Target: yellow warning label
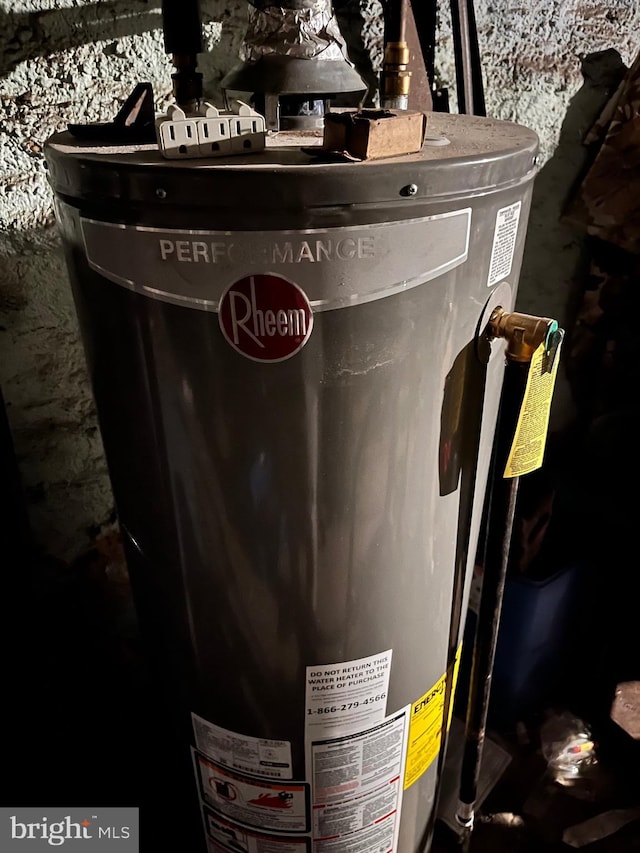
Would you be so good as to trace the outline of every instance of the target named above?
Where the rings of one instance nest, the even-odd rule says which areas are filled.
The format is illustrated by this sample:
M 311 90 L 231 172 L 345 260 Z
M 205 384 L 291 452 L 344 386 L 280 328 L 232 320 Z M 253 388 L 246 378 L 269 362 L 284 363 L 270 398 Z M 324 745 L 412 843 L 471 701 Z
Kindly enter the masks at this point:
M 549 365 L 550 355 L 546 352 L 544 344 L 540 345 L 533 355 L 531 360 L 524 397 L 515 432 L 513 443 L 507 460 L 504 477 L 511 478 L 527 474 L 541 467 L 543 461 L 553 392 L 559 360 L 560 342 L 552 354 L 553 364 Z
M 419 779 L 432 763 L 440 751 L 442 736 L 447 674 L 445 673 L 429 691 L 412 704 L 407 753 L 404 786 L 405 790 Z M 452 687 L 447 724 L 447 731 L 450 726 L 453 712 L 453 701 L 457 680 L 462 646 L 457 651 L 453 669 Z

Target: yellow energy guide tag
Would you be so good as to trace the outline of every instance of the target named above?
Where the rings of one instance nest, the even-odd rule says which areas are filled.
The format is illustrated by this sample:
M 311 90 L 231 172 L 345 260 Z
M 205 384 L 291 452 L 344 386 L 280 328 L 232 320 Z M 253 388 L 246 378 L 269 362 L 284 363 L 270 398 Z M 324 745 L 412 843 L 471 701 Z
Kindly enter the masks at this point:
M 556 330 L 557 339 L 551 351 L 545 348 L 545 343 L 541 344 L 534 353 L 531 360 L 524 397 L 517 423 L 513 443 L 507 461 L 504 473 L 505 478 L 518 477 L 532 472 L 542 466 L 545 450 L 551 404 L 556 377 L 563 334 L 562 330 Z
M 412 704 L 409 732 L 404 787 L 406 789 L 419 779 L 432 763 L 439 753 L 442 739 L 443 719 L 445 702 L 447 673 L 445 673 L 429 691 Z M 450 725 L 453 711 L 453 702 L 457 680 L 462 646 L 457 651 L 452 674 L 452 686 L 447 724 L 447 731 Z

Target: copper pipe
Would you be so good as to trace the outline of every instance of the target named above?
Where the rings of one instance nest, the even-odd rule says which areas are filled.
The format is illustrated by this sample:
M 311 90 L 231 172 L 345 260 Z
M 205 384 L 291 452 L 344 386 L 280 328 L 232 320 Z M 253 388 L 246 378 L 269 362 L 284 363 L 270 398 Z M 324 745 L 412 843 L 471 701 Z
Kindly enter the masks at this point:
M 411 73 L 408 69 L 410 58 L 410 51 L 406 39 L 408 11 L 408 0 L 394 0 L 385 5 L 385 45 L 382 76 L 381 97 L 382 105 L 387 108 L 408 109 L 408 101 Z
M 489 333 L 491 338 L 504 338 L 507 342 L 506 354 L 508 359 L 521 362 L 529 362 L 536 349 L 543 343 L 547 344 L 551 334 L 557 330 L 558 326 L 556 320 L 515 312 L 507 312 L 499 307 L 494 310 L 489 321 Z

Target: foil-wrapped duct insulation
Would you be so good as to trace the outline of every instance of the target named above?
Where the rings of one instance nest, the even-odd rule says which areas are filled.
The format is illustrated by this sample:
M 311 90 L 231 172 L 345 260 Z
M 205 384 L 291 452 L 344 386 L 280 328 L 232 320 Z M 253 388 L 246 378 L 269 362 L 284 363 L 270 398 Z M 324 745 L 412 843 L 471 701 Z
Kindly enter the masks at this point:
M 346 46 L 330 3 L 326 0 L 311 0 L 298 8 L 293 8 L 265 3 L 249 4 L 249 21 L 243 47 L 242 56 L 245 61 L 254 62 L 267 55 L 287 56 L 305 59 L 324 60 L 347 60 Z
M 249 19 L 242 52 L 243 62 L 226 75 L 221 84 L 223 89 L 277 95 L 303 95 L 307 96 L 364 91 L 367 87 L 348 59 L 346 45 L 333 12 L 331 0 L 291 0 L 275 5 L 266 0 L 254 0 L 249 6 Z

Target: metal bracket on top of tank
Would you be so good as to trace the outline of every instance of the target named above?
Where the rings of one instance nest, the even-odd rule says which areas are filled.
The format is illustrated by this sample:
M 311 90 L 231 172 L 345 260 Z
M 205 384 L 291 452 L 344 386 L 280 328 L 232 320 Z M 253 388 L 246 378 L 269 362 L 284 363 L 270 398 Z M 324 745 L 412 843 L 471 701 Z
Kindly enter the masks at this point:
M 155 141 L 155 123 L 154 95 L 152 85 L 149 81 L 137 84 L 112 122 L 107 123 L 73 124 L 68 125 L 69 132 L 76 138 L 92 142 L 102 142 L 108 144 L 140 144 L 151 143 Z

